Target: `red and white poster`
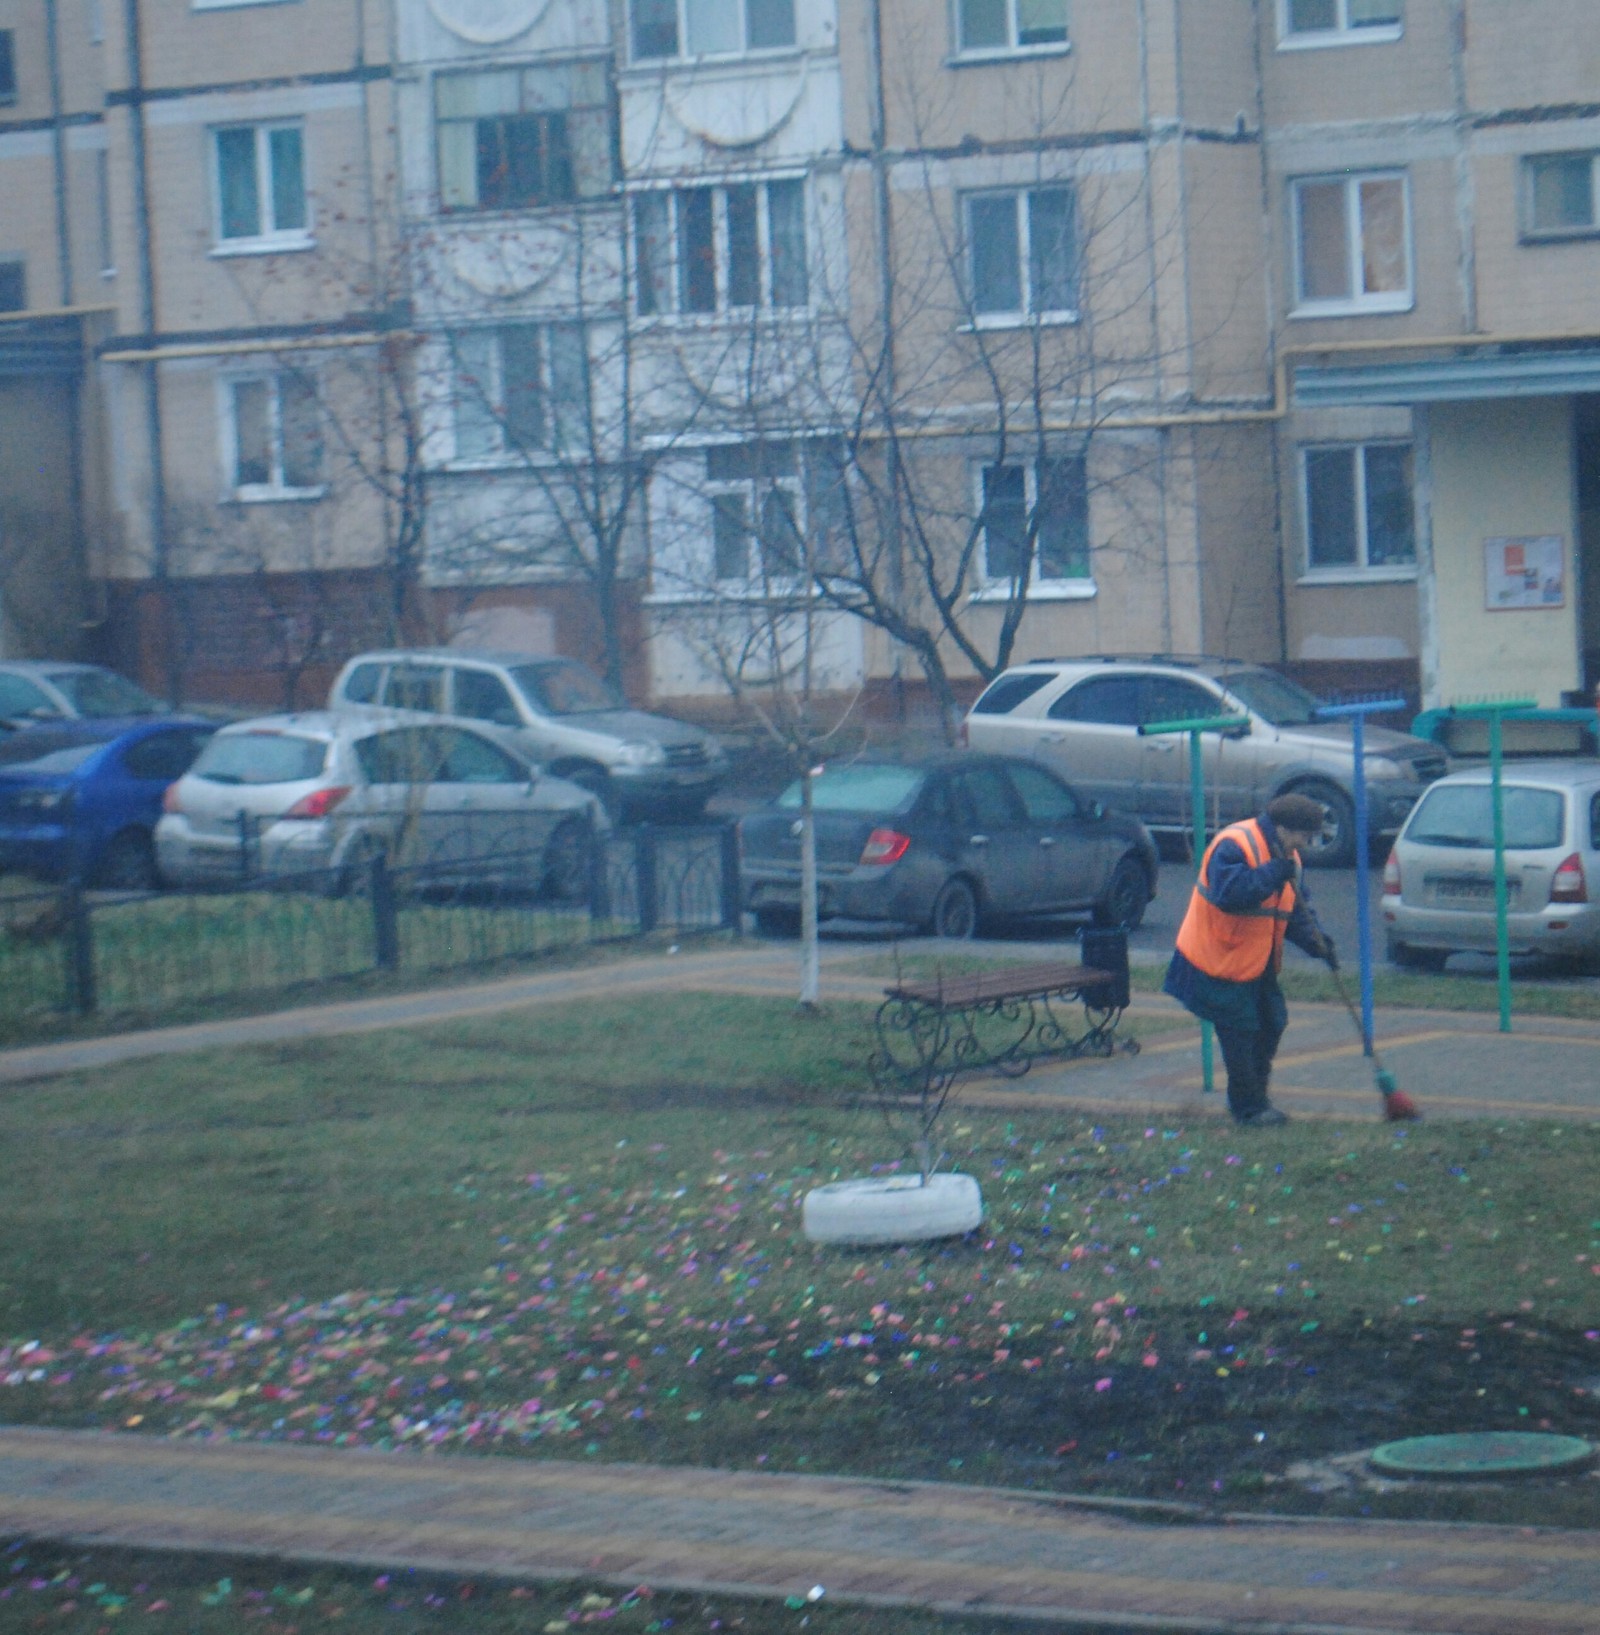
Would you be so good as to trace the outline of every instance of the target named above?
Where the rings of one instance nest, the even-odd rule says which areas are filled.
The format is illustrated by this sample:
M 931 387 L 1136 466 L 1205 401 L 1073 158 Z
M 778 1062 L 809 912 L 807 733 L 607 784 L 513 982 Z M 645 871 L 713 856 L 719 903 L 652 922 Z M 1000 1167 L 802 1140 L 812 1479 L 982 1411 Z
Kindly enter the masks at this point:
M 1490 538 L 1485 541 L 1486 607 L 1489 611 L 1559 609 L 1565 604 L 1564 539 L 1558 535 Z

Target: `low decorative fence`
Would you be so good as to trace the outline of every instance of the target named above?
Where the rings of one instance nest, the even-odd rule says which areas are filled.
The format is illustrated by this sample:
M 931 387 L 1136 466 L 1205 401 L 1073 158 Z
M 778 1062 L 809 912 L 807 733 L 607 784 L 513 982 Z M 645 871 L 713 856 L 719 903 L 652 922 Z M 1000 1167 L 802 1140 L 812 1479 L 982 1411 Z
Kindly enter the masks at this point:
M 0 1032 L 16 1035 L 47 1030 L 51 1018 L 72 1014 L 185 1012 L 211 1003 L 299 995 L 374 972 L 418 975 L 485 966 L 651 935 L 739 929 L 738 852 L 732 825 L 640 826 L 590 839 L 586 882 L 567 880 L 559 894 L 544 889 L 540 857 L 508 852 L 409 861 L 399 868 L 377 855 L 353 869 L 273 875 L 252 872 L 246 849 L 238 876 L 205 890 L 95 894 L 72 884 L 0 898 Z

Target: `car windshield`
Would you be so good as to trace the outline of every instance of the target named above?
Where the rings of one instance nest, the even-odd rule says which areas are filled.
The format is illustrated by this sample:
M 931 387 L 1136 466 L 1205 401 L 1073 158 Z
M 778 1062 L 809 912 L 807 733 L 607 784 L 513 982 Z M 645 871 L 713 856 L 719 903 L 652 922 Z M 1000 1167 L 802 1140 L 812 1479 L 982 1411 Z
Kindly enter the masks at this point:
M 620 710 L 627 706 L 601 678 L 578 663 L 566 662 L 557 664 L 529 664 L 514 667 L 510 672 L 518 687 L 533 706 L 543 714 L 560 716 Z
M 80 717 L 138 716 L 165 713 L 165 707 L 141 689 L 114 672 L 87 669 L 58 671 L 49 674 L 48 681 L 67 697 Z
M 1281 727 L 1305 725 L 1313 722 L 1320 700 L 1297 683 L 1272 671 L 1255 668 L 1218 677 L 1222 685 L 1250 710 L 1273 725 Z
M 909 807 L 922 783 L 925 773 L 913 768 L 877 765 L 829 767 L 812 780 L 814 810 L 869 815 L 901 812 Z M 778 807 L 790 810 L 798 810 L 802 803 L 802 783 L 798 779 L 778 797 Z
M 29 775 L 68 775 L 104 747 L 101 741 L 78 742 L 69 746 L 46 750 L 36 745 L 33 755 L 23 761 L 14 755 L 0 755 L 0 764 L 6 764 L 7 770 Z
M 1433 787 L 1426 793 L 1407 826 L 1404 837 L 1410 842 L 1467 849 L 1492 849 L 1494 836 L 1491 788 L 1485 784 Z M 1504 835 L 1507 849 L 1542 850 L 1562 845 L 1564 825 L 1564 799 L 1559 791 L 1510 785 L 1503 788 Z
M 324 768 L 328 746 L 323 740 L 271 731 L 250 731 L 217 735 L 211 739 L 191 770 L 194 775 L 216 783 L 236 785 L 262 785 L 303 782 L 319 776 Z

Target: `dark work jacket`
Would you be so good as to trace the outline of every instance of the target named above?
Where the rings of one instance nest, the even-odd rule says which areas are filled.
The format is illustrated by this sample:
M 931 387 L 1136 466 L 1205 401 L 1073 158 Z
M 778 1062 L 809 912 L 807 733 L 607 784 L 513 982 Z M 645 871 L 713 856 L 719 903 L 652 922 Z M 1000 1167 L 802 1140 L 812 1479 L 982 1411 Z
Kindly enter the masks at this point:
M 1165 991 L 1203 1021 L 1244 1031 L 1282 1030 L 1288 1015 L 1271 961 L 1262 975 L 1248 982 L 1236 982 L 1208 975 L 1175 949 L 1163 986 Z M 1252 867 L 1243 849 L 1234 840 L 1221 840 L 1214 849 L 1208 873 L 1211 901 L 1226 914 L 1257 908 L 1294 876 L 1293 860 L 1275 855 L 1259 867 Z M 1285 929 L 1285 938 L 1309 954 L 1317 954 L 1323 934 L 1302 879 L 1296 892 L 1296 905 Z M 1271 820 L 1262 812 L 1257 819 L 1272 851 L 1281 853 L 1282 843 Z

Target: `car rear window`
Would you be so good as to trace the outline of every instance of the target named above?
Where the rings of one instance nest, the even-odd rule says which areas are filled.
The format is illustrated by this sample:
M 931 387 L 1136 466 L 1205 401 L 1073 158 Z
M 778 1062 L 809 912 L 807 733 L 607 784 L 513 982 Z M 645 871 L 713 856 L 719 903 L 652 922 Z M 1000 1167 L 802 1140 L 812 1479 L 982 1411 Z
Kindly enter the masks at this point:
M 346 679 L 343 689 L 343 696 L 349 703 L 370 704 L 376 698 L 383 671 L 379 663 L 363 663 L 355 666 Z
M 1025 673 L 1003 675 L 995 680 L 979 698 L 973 707 L 973 713 L 983 715 L 1002 715 L 1008 713 L 1054 678 L 1050 673 Z
M 1423 797 L 1405 830 L 1406 840 L 1416 843 L 1470 849 L 1493 848 L 1494 834 L 1491 790 L 1488 785 L 1433 786 Z M 1558 790 L 1506 785 L 1503 790 L 1504 836 L 1509 849 L 1534 850 L 1553 848 L 1563 844 L 1565 799 Z
M 881 766 L 844 766 L 827 769 L 813 779 L 813 810 L 869 815 L 900 812 L 910 806 L 926 775 L 916 768 Z M 797 780 L 779 795 L 777 804 L 784 809 L 799 809 L 802 802 L 802 784 Z
M 213 782 L 236 785 L 261 785 L 301 782 L 317 777 L 324 769 L 328 747 L 324 740 L 277 732 L 255 731 L 220 735 L 211 739 L 192 768 L 193 774 Z

